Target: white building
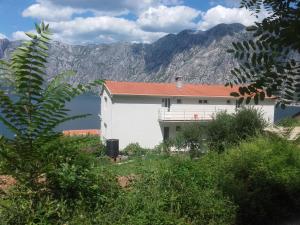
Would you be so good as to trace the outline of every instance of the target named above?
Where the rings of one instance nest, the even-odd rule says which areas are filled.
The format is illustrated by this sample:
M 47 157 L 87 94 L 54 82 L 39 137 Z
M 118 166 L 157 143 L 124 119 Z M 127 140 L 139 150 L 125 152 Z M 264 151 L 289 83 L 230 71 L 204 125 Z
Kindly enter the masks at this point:
M 119 139 L 120 150 L 124 148 L 131 143 L 138 143 L 143 147 L 152 148 L 164 140 L 175 136 L 176 132 L 187 123 L 211 120 L 217 112 L 226 110 L 229 113 L 234 113 L 237 107 L 235 98 L 229 95 L 231 92 L 236 91 L 236 88 L 225 87 L 222 85 L 211 85 L 183 84 L 180 79 L 174 83 L 147 83 L 106 81 L 101 94 L 101 135 L 104 140 L 109 139 Z M 274 121 L 274 112 L 275 98 L 269 98 L 254 107 L 261 109 L 264 114 L 265 119 L 271 123 Z

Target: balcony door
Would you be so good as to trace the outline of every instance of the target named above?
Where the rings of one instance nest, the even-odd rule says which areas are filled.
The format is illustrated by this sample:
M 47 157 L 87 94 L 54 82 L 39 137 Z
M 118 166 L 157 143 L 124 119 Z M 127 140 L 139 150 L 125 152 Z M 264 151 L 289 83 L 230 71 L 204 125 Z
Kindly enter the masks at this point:
M 170 98 L 163 98 L 163 107 L 167 108 L 168 110 L 169 112 L 170 110 L 170 105 L 171 103 Z
M 164 142 L 168 140 L 169 138 L 170 132 L 170 128 L 168 127 L 164 127 L 163 132 L 163 140 Z

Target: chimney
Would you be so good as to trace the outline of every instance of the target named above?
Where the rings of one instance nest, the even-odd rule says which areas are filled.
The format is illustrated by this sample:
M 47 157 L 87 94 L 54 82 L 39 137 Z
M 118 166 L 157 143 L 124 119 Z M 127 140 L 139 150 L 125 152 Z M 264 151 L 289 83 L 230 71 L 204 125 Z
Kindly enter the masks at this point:
M 176 76 L 175 79 L 177 89 L 178 88 L 182 88 L 183 86 L 183 77 L 181 76 Z

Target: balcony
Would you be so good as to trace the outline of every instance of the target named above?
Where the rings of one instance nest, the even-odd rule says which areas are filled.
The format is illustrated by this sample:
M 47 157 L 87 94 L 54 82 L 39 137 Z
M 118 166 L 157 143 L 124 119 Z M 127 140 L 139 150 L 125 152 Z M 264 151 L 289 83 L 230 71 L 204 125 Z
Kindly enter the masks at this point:
M 161 108 L 159 111 L 159 116 L 158 114 L 159 120 L 160 121 L 207 121 L 212 120 L 216 113 L 222 111 L 221 109 L 207 110 L 194 110 L 188 109 L 190 110 L 173 109 L 169 110 L 166 108 Z

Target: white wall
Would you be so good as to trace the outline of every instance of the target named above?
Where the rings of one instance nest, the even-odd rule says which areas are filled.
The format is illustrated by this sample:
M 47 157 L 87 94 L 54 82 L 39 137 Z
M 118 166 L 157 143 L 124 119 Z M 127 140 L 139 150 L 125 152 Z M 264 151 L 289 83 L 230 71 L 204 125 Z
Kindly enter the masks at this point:
M 101 107 L 100 111 L 101 121 L 101 138 L 104 142 L 107 139 L 113 138 L 112 135 L 112 125 L 111 127 L 112 121 L 112 102 L 111 98 L 105 88 L 101 96 Z
M 103 140 L 112 138 L 119 139 L 120 150 L 122 149 L 131 143 L 139 143 L 142 147 L 151 148 L 163 141 L 163 127 L 166 126 L 170 127 L 170 136 L 174 136 L 176 133 L 176 126 L 183 126 L 183 123 L 167 122 L 158 122 L 158 113 L 162 106 L 162 97 L 140 96 L 115 96 L 111 99 L 107 92 L 105 90 L 101 98 L 101 128 Z M 231 113 L 234 112 L 236 107 L 234 99 L 226 98 L 195 98 L 171 97 L 171 105 L 170 110 L 197 110 L 201 111 L 206 110 L 226 110 Z M 265 105 L 258 105 L 254 107 L 262 110 L 266 120 L 273 123 L 274 119 L 274 100 L 267 99 L 262 103 Z M 199 99 L 208 100 L 208 104 L 199 104 Z M 177 99 L 180 98 L 182 103 L 177 105 Z M 106 96 L 107 101 L 103 100 Z M 226 102 L 230 99 L 230 103 Z M 106 124 L 107 128 L 103 125 Z
M 120 150 L 122 149 L 128 145 L 128 144 L 137 142 L 143 147 L 152 148 L 158 144 L 162 141 L 162 134 L 159 122 L 158 121 L 158 112 L 161 107 L 161 98 L 157 97 L 129 96 L 113 96 L 112 120 L 112 124 L 113 130 L 112 132 L 113 138 L 119 139 Z

